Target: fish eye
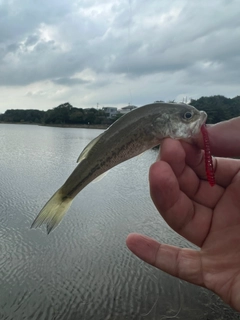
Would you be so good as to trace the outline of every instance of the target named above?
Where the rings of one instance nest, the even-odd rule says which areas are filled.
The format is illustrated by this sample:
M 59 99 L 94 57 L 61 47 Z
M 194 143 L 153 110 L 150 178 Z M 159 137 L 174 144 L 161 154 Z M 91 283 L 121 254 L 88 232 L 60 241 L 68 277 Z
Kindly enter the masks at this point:
M 184 118 L 188 120 L 189 119 L 194 115 L 190 112 L 188 111 L 184 114 Z

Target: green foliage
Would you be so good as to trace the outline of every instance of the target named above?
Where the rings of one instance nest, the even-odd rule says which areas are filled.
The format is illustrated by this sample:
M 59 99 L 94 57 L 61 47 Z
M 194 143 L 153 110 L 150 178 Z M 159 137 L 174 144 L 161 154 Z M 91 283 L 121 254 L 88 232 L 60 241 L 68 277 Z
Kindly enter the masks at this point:
M 7 110 L 4 114 L 0 115 L 0 122 L 19 123 L 27 123 L 55 125 L 74 125 L 81 124 L 79 125 L 99 124 L 110 125 L 122 115 L 118 114 L 113 118 L 109 118 L 107 114 L 101 109 L 98 110 L 93 108 L 88 109 L 76 108 L 68 103 L 64 103 L 53 109 L 47 111 L 31 110 Z M 208 115 L 208 123 L 215 123 L 235 117 L 240 116 L 240 96 L 231 99 L 218 95 L 219 96 L 203 97 L 199 99 L 191 101 L 191 105 L 195 106 L 197 109 L 206 111 Z
M 71 125 L 82 124 L 86 125 L 93 124 L 105 124 L 109 125 L 113 123 L 116 119 L 109 119 L 107 115 L 103 110 L 99 110 L 92 108 L 88 109 L 76 108 L 68 103 L 64 103 L 53 109 L 47 111 L 31 110 L 18 110 L 20 109 L 12 110 L 7 110 L 4 114 L 0 115 L 0 122 L 19 123 L 30 123 L 54 125 Z
M 240 116 L 240 96 L 236 96 L 236 97 L 231 99 L 220 95 L 216 95 L 218 96 L 204 97 L 199 98 L 201 99 L 195 100 L 191 100 L 190 104 L 195 107 L 199 110 L 201 110 L 205 111 L 208 115 L 207 123 L 216 123 L 224 120 L 228 120 L 234 117 Z
M 110 124 L 114 121 L 112 119 L 108 119 L 106 114 L 103 110 L 99 110 L 92 108 L 88 109 L 76 108 L 69 104 L 70 103 L 65 103 L 51 110 L 49 110 L 45 113 L 43 122 L 46 124 L 59 124 L 72 125 L 81 124 L 85 125 L 94 124 Z
M 5 122 L 17 123 L 21 122 L 34 123 L 41 123 L 44 115 L 44 111 L 34 110 L 16 110 L 10 109 L 12 110 L 7 110 L 4 114 L 0 115 L 0 121 Z

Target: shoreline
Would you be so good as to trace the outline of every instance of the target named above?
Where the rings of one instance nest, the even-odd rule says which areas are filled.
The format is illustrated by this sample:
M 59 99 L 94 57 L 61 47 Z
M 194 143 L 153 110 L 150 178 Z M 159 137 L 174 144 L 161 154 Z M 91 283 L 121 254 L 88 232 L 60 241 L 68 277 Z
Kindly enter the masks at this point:
M 111 125 L 101 124 L 88 124 L 90 125 L 84 124 L 78 124 L 74 125 L 66 124 L 43 124 L 37 123 L 19 122 L 0 122 L 0 124 L 8 124 L 25 125 L 33 125 L 51 127 L 69 128 L 75 128 L 100 129 L 106 129 Z
M 110 126 L 108 125 L 96 124 L 91 125 L 90 123 L 90 125 L 84 124 L 80 125 L 82 124 L 77 125 L 79 124 L 74 125 L 64 124 L 37 124 L 40 126 L 52 127 L 69 128 L 76 128 L 99 129 L 106 129 Z

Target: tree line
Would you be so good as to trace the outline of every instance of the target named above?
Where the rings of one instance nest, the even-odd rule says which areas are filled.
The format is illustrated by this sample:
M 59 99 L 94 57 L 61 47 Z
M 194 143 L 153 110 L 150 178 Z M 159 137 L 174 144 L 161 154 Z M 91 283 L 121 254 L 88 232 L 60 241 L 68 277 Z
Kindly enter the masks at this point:
M 77 108 L 68 103 L 64 103 L 55 108 L 46 111 L 34 110 L 33 109 L 27 110 L 16 109 L 6 110 L 6 113 L 0 115 L 0 122 L 11 123 L 27 123 L 53 125 L 81 125 L 98 124 L 109 125 L 122 115 L 120 114 L 110 119 L 109 116 L 104 110 L 92 108 L 89 109 Z M 204 110 L 208 115 L 207 123 L 215 123 L 235 117 L 240 116 L 240 96 L 233 98 L 227 98 L 218 94 L 217 96 L 206 97 L 202 97 L 196 100 L 192 99 L 190 104 L 197 108 L 199 110 Z
M 190 104 L 199 110 L 201 110 L 205 111 L 208 115 L 207 123 L 211 123 L 213 124 L 221 121 L 228 120 L 235 117 L 240 116 L 240 96 L 237 96 L 233 98 L 227 98 L 223 96 L 219 95 L 215 96 L 207 97 L 202 97 L 196 100 L 191 100 Z
M 115 118 L 109 118 L 107 114 L 101 109 L 89 108 L 91 109 L 85 109 L 73 107 L 70 103 L 64 103 L 55 108 L 46 111 L 32 110 L 33 109 L 25 110 L 15 109 L 7 110 L 4 114 L 0 115 L 0 122 L 11 123 L 27 123 L 53 125 L 74 125 L 81 124 L 79 125 L 98 124 L 109 125 L 115 121 Z

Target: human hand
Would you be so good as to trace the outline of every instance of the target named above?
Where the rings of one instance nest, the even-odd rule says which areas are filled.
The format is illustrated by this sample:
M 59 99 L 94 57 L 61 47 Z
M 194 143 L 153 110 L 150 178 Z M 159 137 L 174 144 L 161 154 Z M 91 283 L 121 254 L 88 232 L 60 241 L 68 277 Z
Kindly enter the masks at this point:
M 197 140 L 198 147 L 186 143 L 169 139 L 164 140 L 161 146 L 161 159 L 151 166 L 149 175 L 151 196 L 157 208 L 169 226 L 185 238 L 201 248 L 200 250 L 184 249 L 160 243 L 148 237 L 137 234 L 130 234 L 127 239 L 127 244 L 130 250 L 143 260 L 152 265 L 172 275 L 197 285 L 205 287 L 215 292 L 227 303 L 240 312 L 240 160 L 220 158 L 213 158 L 214 162 L 216 185 L 212 188 L 206 180 L 204 157 L 204 151 L 200 149 L 203 145 L 201 137 Z M 222 132 L 222 126 L 227 124 L 223 123 L 218 126 L 208 128 L 210 141 L 214 154 L 227 155 L 239 155 L 240 144 L 232 144 L 232 148 L 229 147 L 230 142 L 226 145 L 220 144 Z M 238 121 L 238 136 L 239 138 L 240 117 Z M 229 138 L 236 139 L 230 133 Z M 231 131 L 235 127 L 231 125 Z M 219 135 L 215 134 L 218 130 Z

